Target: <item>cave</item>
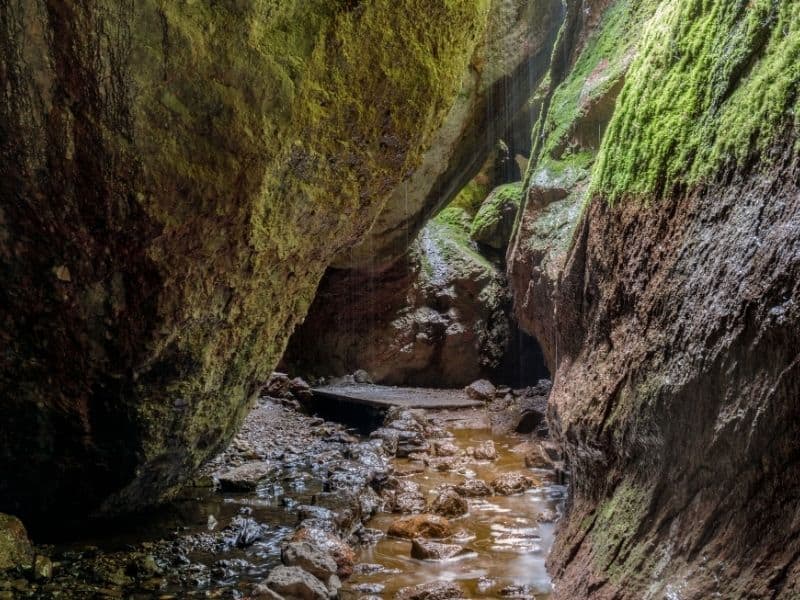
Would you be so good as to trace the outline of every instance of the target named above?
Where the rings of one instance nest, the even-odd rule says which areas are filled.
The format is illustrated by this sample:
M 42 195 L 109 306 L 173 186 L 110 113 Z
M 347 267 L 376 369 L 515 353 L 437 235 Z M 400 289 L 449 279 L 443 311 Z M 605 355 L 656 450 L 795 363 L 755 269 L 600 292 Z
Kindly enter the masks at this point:
M 0 4 L 0 392 L 0 598 L 130 598 L 329 599 L 534 598 L 538 600 L 788 600 L 800 597 L 800 161 L 800 0 L 538 0 L 154 1 L 9 0 Z

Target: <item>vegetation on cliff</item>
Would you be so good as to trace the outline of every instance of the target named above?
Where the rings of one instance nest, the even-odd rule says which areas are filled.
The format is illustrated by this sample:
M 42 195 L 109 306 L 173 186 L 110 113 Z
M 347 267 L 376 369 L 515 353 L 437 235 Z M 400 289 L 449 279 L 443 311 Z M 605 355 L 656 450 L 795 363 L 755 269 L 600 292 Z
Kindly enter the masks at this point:
M 627 194 L 651 200 L 673 191 L 675 187 L 691 185 L 711 178 L 723 168 L 742 164 L 800 125 L 800 3 L 795 1 L 753 0 L 671 0 L 662 2 L 645 29 L 641 49 L 633 63 L 603 143 L 593 181 L 593 190 L 614 202 Z

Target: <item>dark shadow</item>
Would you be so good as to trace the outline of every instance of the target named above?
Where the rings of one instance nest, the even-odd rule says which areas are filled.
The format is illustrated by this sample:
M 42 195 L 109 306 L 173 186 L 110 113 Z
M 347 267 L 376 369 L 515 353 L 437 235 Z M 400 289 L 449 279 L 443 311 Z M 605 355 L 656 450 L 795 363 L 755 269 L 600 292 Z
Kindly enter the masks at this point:
M 495 373 L 496 381 L 514 388 L 518 388 L 536 385 L 539 380 L 551 378 L 547 368 L 541 348 L 535 338 L 525 333 L 513 325 L 509 345 L 502 363 Z

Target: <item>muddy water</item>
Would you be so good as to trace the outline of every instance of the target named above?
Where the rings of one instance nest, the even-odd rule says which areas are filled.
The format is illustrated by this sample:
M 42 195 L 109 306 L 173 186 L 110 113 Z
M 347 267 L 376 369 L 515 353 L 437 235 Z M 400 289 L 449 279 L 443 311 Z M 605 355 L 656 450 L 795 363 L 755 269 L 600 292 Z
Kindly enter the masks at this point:
M 525 493 L 508 497 L 494 496 L 469 500 L 469 514 L 451 521 L 459 532 L 454 540 L 474 552 L 448 561 L 421 561 L 410 558 L 411 541 L 385 537 L 374 546 L 362 549 L 360 562 L 381 565 L 385 570 L 369 575 L 355 575 L 350 582 L 350 588 L 368 590 L 370 585 L 384 586 L 379 595 L 390 599 L 399 588 L 434 581 L 456 581 L 470 598 L 498 598 L 506 587 L 515 586 L 538 599 L 549 597 L 551 589 L 550 578 L 545 568 L 545 561 L 552 545 L 555 525 L 551 523 L 539 523 L 536 516 L 548 510 L 560 515 L 563 510 L 566 487 L 552 483 L 554 476 L 546 471 L 526 469 L 522 454 L 511 451 L 524 440 L 520 437 L 494 434 L 487 430 L 456 430 L 454 442 L 463 450 L 485 440 L 494 440 L 499 460 L 471 463 L 463 473 L 428 470 L 408 477 L 421 485 L 428 499 L 432 501 L 434 488 L 443 484 L 459 484 L 467 477 L 476 477 L 489 482 L 502 473 L 513 471 L 532 473 L 540 477 L 543 483 Z M 398 515 L 380 513 L 367 525 L 385 531 Z M 407 468 L 411 463 L 406 459 L 396 459 L 397 468 Z

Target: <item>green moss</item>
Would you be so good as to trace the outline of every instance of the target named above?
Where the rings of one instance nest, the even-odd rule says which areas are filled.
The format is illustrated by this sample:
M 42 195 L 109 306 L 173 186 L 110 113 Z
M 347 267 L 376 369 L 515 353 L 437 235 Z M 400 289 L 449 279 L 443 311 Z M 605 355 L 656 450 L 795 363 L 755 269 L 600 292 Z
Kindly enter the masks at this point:
M 523 190 L 521 181 L 496 187 L 486 200 L 482 203 L 473 220 L 470 227 L 470 235 L 472 239 L 498 249 L 505 247 L 511 234 L 522 199 Z
M 357 4 L 330 0 L 222 2 L 143 0 L 130 15 L 117 11 L 113 0 L 100 0 L 112 23 L 108 28 L 131 36 L 132 119 L 137 156 L 141 156 L 142 175 L 135 195 L 160 234 L 145 251 L 161 277 L 154 334 L 137 369 L 133 406 L 143 442 L 139 458 L 153 465 L 171 465 L 175 455 L 185 456 L 186 475 L 233 433 L 245 411 L 255 381 L 264 380 L 280 358 L 296 323 L 304 317 L 329 259 L 361 236 L 398 180 L 417 165 L 428 139 L 449 111 L 488 15 L 488 0 L 381 0 Z M 172 409 L 176 397 L 189 407 L 183 412 Z
M 488 185 L 481 183 L 477 177 L 469 182 L 448 205 L 449 208 L 459 208 L 464 210 L 469 216 L 474 216 L 491 190 Z
M 724 167 L 740 164 L 798 126 L 800 67 L 800 2 L 765 0 L 665 0 L 646 28 L 642 49 L 632 66 L 600 152 L 593 179 L 593 190 L 614 201 L 624 196 L 658 197 L 679 186 L 696 184 Z
M 546 139 L 543 145 L 541 155 L 559 159 L 566 144 L 566 139 L 574 125 L 586 112 L 594 99 L 604 95 L 624 74 L 627 64 L 627 59 L 635 43 L 640 24 L 653 12 L 655 4 L 654 0 L 639 1 L 629 0 L 617 0 L 604 13 L 600 25 L 588 38 L 574 65 L 554 92 L 548 110 L 544 116 L 543 134 Z
M 626 480 L 617 487 L 608 498 L 604 499 L 597 508 L 597 516 L 592 532 L 592 540 L 593 558 L 599 572 L 605 572 L 615 581 L 621 579 L 625 570 L 631 568 L 631 562 L 625 560 L 627 546 L 633 546 L 633 538 L 647 512 L 649 499 L 649 487 Z

